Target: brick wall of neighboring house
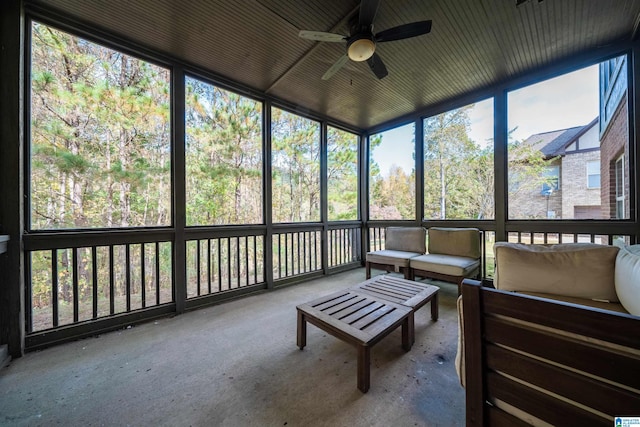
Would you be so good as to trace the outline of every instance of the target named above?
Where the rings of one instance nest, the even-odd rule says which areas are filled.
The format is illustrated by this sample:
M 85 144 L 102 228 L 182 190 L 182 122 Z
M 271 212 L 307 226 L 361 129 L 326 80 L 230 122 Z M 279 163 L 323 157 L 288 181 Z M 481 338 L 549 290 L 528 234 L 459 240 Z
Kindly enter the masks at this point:
M 615 218 L 616 214 L 615 175 L 615 161 L 623 154 L 625 154 L 625 194 L 626 198 L 625 205 L 625 214 L 628 219 L 630 214 L 629 207 L 629 176 L 628 159 L 629 147 L 627 98 L 625 93 L 607 128 L 601 138 L 601 202 L 603 218 Z
M 547 218 L 547 209 L 554 212 L 556 218 L 563 218 L 562 202 L 563 186 L 560 181 L 560 189 L 548 197 L 548 204 L 546 196 L 541 195 L 542 183 L 530 182 L 531 183 L 524 182 L 517 188 L 512 188 L 512 182 L 509 183 L 510 190 L 508 197 L 508 217 L 511 219 L 543 219 Z M 556 159 L 548 165 L 561 165 L 560 160 Z M 562 165 L 560 168 L 560 177 L 562 177 Z M 539 182 L 539 179 L 534 180 Z
M 601 205 L 600 188 L 587 189 L 587 174 L 586 167 L 588 161 L 598 161 L 600 158 L 600 151 L 596 150 L 591 151 L 568 153 L 562 158 L 561 177 L 562 201 L 562 219 L 570 219 L 574 218 L 575 207 L 597 206 Z M 591 218 L 596 219 L 600 218 L 600 209 L 598 208 L 598 213 L 594 214 Z

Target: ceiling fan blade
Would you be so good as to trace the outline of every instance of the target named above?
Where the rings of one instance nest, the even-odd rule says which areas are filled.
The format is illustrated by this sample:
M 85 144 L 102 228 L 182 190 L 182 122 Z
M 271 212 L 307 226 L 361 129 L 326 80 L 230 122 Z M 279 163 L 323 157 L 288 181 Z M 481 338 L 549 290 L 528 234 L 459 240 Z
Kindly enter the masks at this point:
M 378 9 L 379 4 L 381 0 L 362 0 L 361 2 L 359 16 L 359 27 L 368 29 L 372 24 Z
M 344 42 L 348 37 L 338 34 L 325 32 L 313 31 L 301 30 L 299 33 L 299 37 L 310 40 L 325 42 Z
M 373 37 L 376 42 L 385 42 L 409 38 L 429 33 L 431 31 L 432 23 L 431 19 L 426 21 L 422 21 L 405 24 L 382 31 L 378 33 Z
M 372 71 L 378 79 L 382 79 L 388 75 L 388 72 L 382 60 L 378 54 L 374 53 L 372 57 L 367 60 L 367 64 L 368 63 Z
M 338 71 L 345 65 L 348 60 L 349 59 L 347 55 L 345 54 L 336 61 L 325 73 L 322 77 L 322 80 L 328 80 Z

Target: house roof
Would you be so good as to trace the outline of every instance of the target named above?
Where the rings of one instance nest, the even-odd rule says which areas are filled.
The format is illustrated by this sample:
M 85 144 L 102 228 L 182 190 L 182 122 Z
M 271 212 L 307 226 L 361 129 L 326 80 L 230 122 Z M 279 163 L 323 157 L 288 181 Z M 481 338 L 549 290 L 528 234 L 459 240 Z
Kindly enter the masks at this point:
M 567 147 L 587 131 L 598 123 L 598 117 L 586 125 L 540 133 L 531 135 L 527 139 L 523 141 L 523 144 L 529 145 L 534 149 L 541 152 L 545 158 L 549 158 L 557 156 L 564 155 Z
M 492 87 L 539 71 L 559 63 L 574 64 L 599 52 L 607 56 L 613 46 L 635 39 L 640 15 L 640 0 L 595 0 L 529 1 L 517 7 L 515 0 L 428 0 L 381 0 L 374 22 L 374 32 L 419 20 L 433 20 L 430 34 L 410 39 L 378 44 L 376 50 L 386 65 L 390 75 L 379 81 L 364 63 L 349 62 L 328 81 L 321 80 L 322 75 L 346 50 L 342 43 L 315 42 L 298 37 L 300 29 L 347 34 L 349 18 L 358 13 L 360 0 L 119 0 L 101 1 L 71 0 L 25 0 L 26 11 L 47 19 L 53 10 L 61 19 L 78 23 L 92 34 L 96 31 L 115 37 L 122 46 L 135 42 L 135 51 L 154 51 L 200 71 L 221 85 L 241 86 L 244 93 L 284 102 L 293 110 L 328 118 L 356 129 L 368 130 L 442 106 L 453 100 L 475 94 L 482 97 Z

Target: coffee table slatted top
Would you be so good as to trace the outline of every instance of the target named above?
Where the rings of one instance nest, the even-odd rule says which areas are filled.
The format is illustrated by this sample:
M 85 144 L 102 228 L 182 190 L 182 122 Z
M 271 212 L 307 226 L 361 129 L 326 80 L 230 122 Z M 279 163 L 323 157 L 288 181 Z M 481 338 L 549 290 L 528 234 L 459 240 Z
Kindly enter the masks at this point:
M 439 288 L 435 286 L 407 280 L 387 275 L 380 275 L 352 287 L 352 289 L 362 293 L 368 294 L 410 307 L 416 310 L 426 303 L 438 292 Z
M 315 300 L 297 307 L 302 311 L 312 316 L 308 321 L 319 320 L 332 330 L 331 332 L 338 332 L 341 336 L 345 333 L 362 343 L 372 345 L 381 339 L 389 329 L 396 327 L 411 312 L 411 308 L 397 304 L 391 301 L 381 300 L 372 297 L 352 290 L 344 290 Z

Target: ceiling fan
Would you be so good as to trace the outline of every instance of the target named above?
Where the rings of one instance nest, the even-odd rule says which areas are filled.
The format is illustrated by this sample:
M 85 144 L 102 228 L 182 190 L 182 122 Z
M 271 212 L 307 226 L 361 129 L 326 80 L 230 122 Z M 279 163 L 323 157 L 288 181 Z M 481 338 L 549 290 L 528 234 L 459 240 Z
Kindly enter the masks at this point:
M 334 33 L 303 30 L 299 32 L 299 37 L 311 40 L 325 42 L 346 42 L 346 53 L 335 62 L 325 73 L 322 77 L 323 80 L 328 80 L 339 70 L 344 66 L 349 59 L 358 62 L 367 61 L 370 68 L 377 78 L 381 79 L 387 76 L 388 72 L 381 58 L 375 51 L 377 43 L 406 39 L 426 34 L 431 32 L 432 20 L 414 22 L 398 26 L 373 34 L 373 22 L 376 15 L 380 0 L 361 0 L 359 14 L 351 19 L 349 23 L 350 29 L 350 35 L 346 36 Z

